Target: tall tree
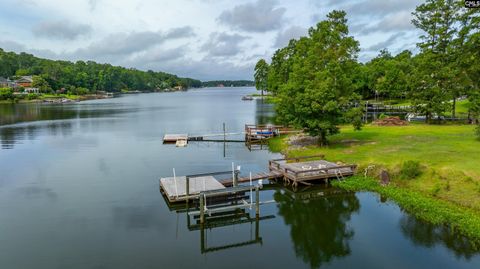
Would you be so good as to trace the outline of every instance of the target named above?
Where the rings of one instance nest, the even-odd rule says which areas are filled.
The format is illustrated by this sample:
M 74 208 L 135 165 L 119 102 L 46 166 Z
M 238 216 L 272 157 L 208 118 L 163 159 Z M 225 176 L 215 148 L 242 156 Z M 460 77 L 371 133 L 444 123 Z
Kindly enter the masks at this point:
M 277 113 L 281 121 L 304 129 L 310 134 L 319 137 L 319 142 L 324 145 L 327 141 L 327 136 L 339 132 L 338 124 L 346 117 L 346 112 L 360 99 L 354 92 L 354 73 L 358 66 L 356 61 L 359 50 L 359 43 L 352 37 L 348 35 L 348 29 L 345 11 L 333 11 L 327 15 L 327 20 L 318 23 L 316 27 L 309 29 L 308 37 L 301 38 L 295 45 L 295 52 L 292 58 L 292 68 L 287 82 L 280 87 L 279 100 L 277 107 Z
M 272 58 L 269 70 L 268 77 L 268 91 L 275 95 L 278 93 L 280 86 L 288 82 L 289 76 L 292 69 L 293 59 L 294 54 L 295 56 L 295 49 L 297 40 L 292 39 L 286 47 L 277 50 L 274 54 Z
M 260 59 L 257 63 L 255 67 L 255 71 L 254 75 L 255 83 L 257 90 L 261 90 L 261 95 L 263 96 L 264 95 L 264 91 L 267 90 L 267 84 L 268 78 L 269 66 L 267 62 L 263 59 Z
M 475 85 L 475 78 L 478 79 L 478 75 L 471 75 L 470 70 L 474 70 L 478 62 L 473 56 L 478 50 L 478 44 L 472 48 L 471 45 L 479 31 L 479 15 L 480 11 L 477 9 L 468 9 L 464 8 L 464 1 L 456 0 L 428 0 L 423 4 L 418 6 L 413 14 L 414 16 L 413 22 L 415 26 L 423 31 L 422 42 L 418 44 L 422 54 L 427 54 L 430 62 L 420 61 L 420 63 L 427 64 L 417 69 L 422 73 L 418 75 L 425 78 L 427 74 L 436 79 L 435 86 L 438 87 L 437 93 L 450 100 L 443 100 L 437 97 L 436 101 L 446 102 L 451 101 L 451 106 L 445 106 L 444 109 L 452 111 L 452 118 L 455 118 L 456 104 L 457 99 L 463 95 L 467 95 L 473 90 L 478 90 L 478 85 Z M 424 107 L 428 105 L 429 100 L 422 100 Z M 415 81 L 425 84 L 423 79 Z M 417 88 L 423 85 L 415 85 Z M 430 107 L 436 107 L 432 103 Z M 424 90 L 430 90 L 430 87 Z

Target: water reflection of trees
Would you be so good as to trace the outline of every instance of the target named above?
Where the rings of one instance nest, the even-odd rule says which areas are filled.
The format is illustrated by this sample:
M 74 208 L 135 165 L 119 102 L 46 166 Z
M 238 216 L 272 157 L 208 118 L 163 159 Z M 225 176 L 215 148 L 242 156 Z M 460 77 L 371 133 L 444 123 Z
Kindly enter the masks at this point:
M 255 115 L 256 123 L 259 124 L 270 124 L 275 123 L 275 114 L 274 105 L 269 103 L 266 103 L 265 100 L 257 99 L 255 101 Z
M 428 247 L 433 247 L 437 245 L 443 245 L 449 249 L 455 254 L 457 258 L 466 258 L 467 260 L 476 255 L 480 254 L 480 245 L 464 236 L 460 235 L 447 226 L 441 225 L 436 225 L 426 222 L 420 220 L 411 215 L 405 214 L 400 221 L 401 230 L 404 235 L 418 245 L 422 245 Z
M 351 217 L 351 214 L 358 211 L 360 207 L 359 201 L 354 194 L 345 194 L 306 200 L 298 199 L 293 199 L 287 195 L 277 192 L 274 196 L 278 204 L 279 214 L 283 217 L 286 224 L 290 226 L 290 234 L 293 242 L 296 255 L 302 258 L 304 262 L 309 263 L 312 268 L 319 268 L 322 264 L 330 262 L 333 258 L 346 256 L 350 254 L 350 250 L 349 241 L 353 238 L 354 232 L 347 224 Z

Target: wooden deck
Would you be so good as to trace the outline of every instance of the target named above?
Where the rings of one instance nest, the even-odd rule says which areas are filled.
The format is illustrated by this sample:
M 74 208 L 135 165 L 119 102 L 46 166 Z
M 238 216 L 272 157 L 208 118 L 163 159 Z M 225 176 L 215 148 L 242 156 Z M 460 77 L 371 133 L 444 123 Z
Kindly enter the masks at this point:
M 308 181 L 322 179 L 326 180 L 333 178 L 341 179 L 345 177 L 355 175 L 357 165 L 340 165 L 323 160 L 304 161 L 300 162 L 301 159 L 313 158 L 310 155 L 309 157 L 305 157 L 293 159 L 283 159 L 271 160 L 269 163 L 269 168 L 271 172 L 281 173 L 287 183 L 291 183 L 296 186 L 300 183 L 307 185 L 309 185 Z M 320 156 L 312 156 L 316 158 Z
M 162 191 L 170 203 L 188 200 L 198 200 L 201 193 L 214 192 L 226 193 L 226 187 L 239 187 L 241 183 L 245 183 L 263 180 L 284 180 L 287 184 L 291 183 L 294 188 L 300 183 L 306 185 L 313 185 L 308 181 L 318 180 L 341 179 L 355 174 L 357 166 L 352 164 L 346 165 L 341 165 L 323 160 L 308 160 L 312 158 L 324 158 L 318 155 L 314 156 L 286 159 L 269 160 L 269 173 L 265 172 L 254 174 L 250 176 L 239 177 L 240 170 L 218 172 L 176 177 L 160 178 L 160 186 Z M 227 179 L 218 179 L 214 176 L 227 175 Z
M 184 201 L 188 198 L 187 193 L 187 183 L 186 176 L 179 176 L 174 179 L 173 177 L 161 178 L 160 181 L 160 185 L 169 201 L 172 202 Z M 201 192 L 223 189 L 227 188 L 216 179 L 212 176 L 201 176 L 199 177 L 193 177 L 189 178 L 189 196 L 193 195 L 197 195 Z

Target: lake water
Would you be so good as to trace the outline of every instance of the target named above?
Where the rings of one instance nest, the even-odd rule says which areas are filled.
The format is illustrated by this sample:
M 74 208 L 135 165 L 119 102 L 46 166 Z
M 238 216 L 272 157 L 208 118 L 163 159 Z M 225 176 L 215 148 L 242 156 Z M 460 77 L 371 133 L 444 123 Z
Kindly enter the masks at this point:
M 471 248 L 469 239 L 453 235 L 447 228 L 422 222 L 404 212 L 396 205 L 372 193 L 347 193 L 321 186 L 294 193 L 280 186 L 268 188 L 261 192 L 261 200 L 275 199 L 276 203 L 261 207 L 263 220 L 195 231 L 195 221 L 184 213 L 169 208 L 159 190 L 159 177 L 172 175 L 172 167 L 178 175 L 229 170 L 232 162 L 241 166 L 242 173 L 266 171 L 268 160 L 280 156 L 264 150 L 250 151 L 241 143 L 208 143 L 192 142 L 185 148 L 161 144 L 164 133 L 187 133 L 197 135 L 222 132 L 222 124 L 226 122 L 227 132 L 242 132 L 245 123 L 266 123 L 273 117 L 273 107 L 258 100 L 241 102 L 241 96 L 255 91 L 251 88 L 225 89 L 210 88 L 176 93 L 156 93 L 125 96 L 118 98 L 61 105 L 28 104 L 0 105 L 0 177 L 0 269 L 37 268 L 293 268 L 480 268 L 480 253 Z

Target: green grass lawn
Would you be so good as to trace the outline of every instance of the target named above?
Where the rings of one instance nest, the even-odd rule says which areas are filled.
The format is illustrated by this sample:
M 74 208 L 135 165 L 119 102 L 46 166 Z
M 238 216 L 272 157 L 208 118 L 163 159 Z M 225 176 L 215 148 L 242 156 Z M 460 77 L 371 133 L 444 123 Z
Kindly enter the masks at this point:
M 473 134 L 474 126 L 460 125 L 435 125 L 413 124 L 401 127 L 365 126 L 362 131 L 354 131 L 352 127 L 342 127 L 340 134 L 330 137 L 330 145 L 326 147 L 310 146 L 298 149 L 288 148 L 284 138 L 277 138 L 270 141 L 271 151 L 283 151 L 290 157 L 323 154 L 327 160 L 358 164 L 361 172 L 369 165 L 376 165 L 375 175 L 383 168 L 388 170 L 393 178 L 393 184 L 410 189 L 464 206 L 474 208 L 480 211 L 480 143 Z M 401 164 L 408 160 L 420 161 L 422 168 L 422 175 L 415 179 L 400 179 L 398 175 Z
M 80 99 L 81 97 L 80 95 L 66 94 L 43 94 L 39 97 L 42 99 L 55 98 L 65 98 L 69 99 L 74 100 Z

